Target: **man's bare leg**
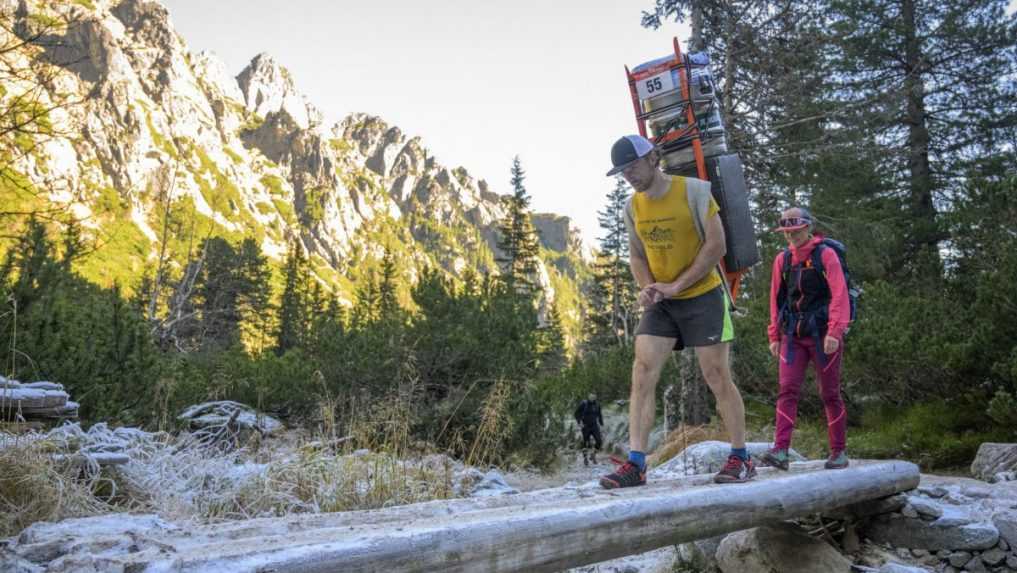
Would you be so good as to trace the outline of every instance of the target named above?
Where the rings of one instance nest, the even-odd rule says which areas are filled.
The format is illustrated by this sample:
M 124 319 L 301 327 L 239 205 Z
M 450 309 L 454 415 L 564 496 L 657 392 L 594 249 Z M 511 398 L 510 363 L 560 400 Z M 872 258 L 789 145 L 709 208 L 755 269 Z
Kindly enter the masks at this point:
M 654 422 L 655 406 L 655 389 L 660 377 L 661 371 L 675 344 L 676 339 L 649 335 L 637 335 L 635 343 L 635 360 L 633 365 L 629 412 L 630 453 L 628 462 L 612 473 L 602 477 L 599 484 L 608 489 L 645 485 L 645 455 L 648 438 Z
M 633 364 L 629 414 L 630 451 L 645 452 L 649 435 L 653 427 L 655 416 L 655 389 L 660 377 L 663 367 L 674 348 L 676 339 L 649 335 L 638 335 L 635 341 L 635 360 Z
M 716 398 L 718 412 L 729 434 L 732 448 L 745 448 L 745 419 L 744 404 L 739 391 L 733 382 L 729 360 L 730 343 L 721 343 L 714 345 L 695 348 L 698 361 L 705 381 Z

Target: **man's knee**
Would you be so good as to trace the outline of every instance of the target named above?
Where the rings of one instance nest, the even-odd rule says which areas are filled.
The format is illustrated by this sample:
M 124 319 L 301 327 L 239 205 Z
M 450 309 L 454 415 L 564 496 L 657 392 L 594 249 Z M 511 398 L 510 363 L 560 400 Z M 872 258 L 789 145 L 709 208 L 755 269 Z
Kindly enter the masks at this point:
M 633 365 L 632 390 L 634 394 L 652 394 L 654 391 L 659 380 L 662 368 L 651 363 L 636 358 Z
M 721 363 L 707 363 L 701 362 L 700 364 L 703 377 L 705 381 L 712 389 L 717 390 L 724 389 L 731 383 L 731 379 L 729 367 L 725 364 Z

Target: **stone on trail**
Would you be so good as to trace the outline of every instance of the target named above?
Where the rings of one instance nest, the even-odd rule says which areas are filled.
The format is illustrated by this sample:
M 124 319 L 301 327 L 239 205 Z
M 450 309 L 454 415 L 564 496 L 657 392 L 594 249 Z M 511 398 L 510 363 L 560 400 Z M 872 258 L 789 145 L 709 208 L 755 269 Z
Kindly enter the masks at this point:
M 994 525 L 999 531 L 1001 540 L 1005 541 L 1011 550 L 1017 549 L 1017 511 L 1006 511 L 995 514 L 992 520 Z
M 878 573 L 927 573 L 931 570 L 925 568 L 893 562 L 888 562 L 879 568 Z
M 943 508 L 938 504 L 932 501 L 919 496 L 909 496 L 908 501 L 911 507 L 923 518 L 937 519 L 943 516 L 944 512 Z
M 982 443 L 979 448 L 971 467 L 971 475 L 984 481 L 993 481 L 996 475 L 1003 472 L 1017 471 L 1017 443 Z
M 731 445 L 726 442 L 711 440 L 691 445 L 685 450 L 662 464 L 651 469 L 648 473 L 648 478 L 655 479 L 674 479 L 689 475 L 716 473 L 724 466 L 730 453 Z M 746 444 L 750 456 L 757 459 L 773 445 L 767 442 L 753 442 Z M 794 450 L 788 450 L 792 462 L 807 461 L 804 457 Z
M 919 548 L 934 551 L 944 549 L 967 550 L 982 550 L 994 547 L 999 541 L 999 531 L 990 523 L 965 523 L 958 526 L 955 520 L 945 517 L 930 522 L 918 519 L 911 519 L 895 514 L 888 519 L 873 521 L 865 530 L 864 535 L 878 543 L 888 543 L 896 547 Z
M 826 542 L 810 537 L 801 527 L 786 523 L 780 525 L 759 527 L 730 534 L 720 544 L 717 551 L 717 559 L 721 573 L 813 573 L 821 571 L 825 573 L 850 573 L 852 562 Z
M 254 430 L 262 434 L 272 434 L 283 429 L 282 423 L 272 417 L 259 412 L 249 406 L 233 401 L 225 400 L 202 403 L 188 407 L 178 416 L 178 420 L 186 423 L 190 428 L 195 430 L 219 427 L 224 427 L 231 424 L 235 425 L 237 429 Z

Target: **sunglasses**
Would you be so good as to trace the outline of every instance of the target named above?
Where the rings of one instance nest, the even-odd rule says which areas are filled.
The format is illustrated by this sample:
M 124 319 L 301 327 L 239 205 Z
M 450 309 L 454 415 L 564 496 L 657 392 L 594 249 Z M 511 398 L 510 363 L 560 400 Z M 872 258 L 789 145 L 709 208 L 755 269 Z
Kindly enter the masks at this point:
M 799 217 L 790 217 L 788 218 L 783 218 L 779 219 L 779 226 L 783 228 L 791 227 L 806 226 L 811 224 L 811 220 L 807 218 Z

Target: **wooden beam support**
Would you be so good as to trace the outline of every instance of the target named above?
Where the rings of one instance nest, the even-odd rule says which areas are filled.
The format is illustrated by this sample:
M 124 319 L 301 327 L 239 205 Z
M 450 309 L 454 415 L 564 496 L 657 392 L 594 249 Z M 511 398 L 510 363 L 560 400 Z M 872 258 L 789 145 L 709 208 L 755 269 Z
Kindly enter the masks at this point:
M 598 488 L 558 488 L 496 498 L 438 501 L 379 510 L 254 520 L 189 528 L 183 535 L 162 530 L 151 545 L 140 540 L 145 532 L 132 534 L 142 550 L 104 558 L 126 570 L 143 569 L 191 572 L 230 570 L 286 573 L 449 572 L 552 572 L 835 509 L 862 501 L 876 499 L 915 488 L 919 481 L 919 467 L 905 461 L 857 462 L 845 470 L 823 471 L 821 462 L 793 464 L 789 473 L 763 468 L 758 479 L 744 484 L 713 485 L 705 475 L 678 480 L 652 481 L 645 487 L 609 491 Z

